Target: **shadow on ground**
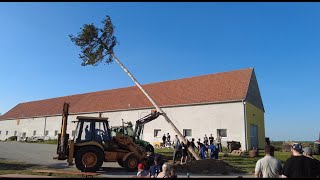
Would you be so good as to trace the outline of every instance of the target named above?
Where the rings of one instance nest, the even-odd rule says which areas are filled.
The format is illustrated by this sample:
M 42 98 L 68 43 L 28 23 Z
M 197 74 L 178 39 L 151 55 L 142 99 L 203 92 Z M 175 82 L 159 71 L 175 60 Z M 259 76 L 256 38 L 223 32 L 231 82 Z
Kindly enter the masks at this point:
M 109 175 L 130 175 L 128 176 L 133 175 L 131 176 L 136 175 L 136 171 L 130 172 L 126 171 L 124 168 L 120 167 L 103 167 L 98 171 L 96 172 L 99 173 Z
M 12 161 L 4 158 L 0 158 L 1 162 L 0 163 L 0 170 L 14 170 L 18 171 L 25 170 L 33 168 L 37 168 L 41 167 L 41 165 L 31 164 L 27 164 L 15 161 Z
M 52 169 L 75 169 L 75 168 L 74 164 L 73 166 L 68 166 L 67 163 L 63 162 L 65 163 L 56 163 L 45 166 L 44 167 Z

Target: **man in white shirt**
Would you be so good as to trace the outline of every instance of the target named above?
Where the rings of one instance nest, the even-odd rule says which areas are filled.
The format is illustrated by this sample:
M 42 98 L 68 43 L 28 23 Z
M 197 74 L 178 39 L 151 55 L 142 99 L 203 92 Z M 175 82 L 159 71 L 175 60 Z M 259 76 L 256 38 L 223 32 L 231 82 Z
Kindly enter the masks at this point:
M 281 162 L 278 159 L 274 158 L 274 147 L 270 145 L 266 145 L 268 146 L 265 146 L 265 157 L 257 161 L 255 168 L 255 176 L 258 178 L 279 178 L 280 175 L 282 170 Z

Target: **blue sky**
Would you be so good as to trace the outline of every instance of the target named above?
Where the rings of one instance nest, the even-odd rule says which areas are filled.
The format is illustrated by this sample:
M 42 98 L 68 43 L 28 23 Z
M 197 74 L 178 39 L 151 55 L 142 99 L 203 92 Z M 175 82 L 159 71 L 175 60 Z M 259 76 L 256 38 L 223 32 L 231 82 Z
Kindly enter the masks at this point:
M 81 51 L 70 40 L 68 35 L 78 33 L 83 24 L 93 22 L 96 26 L 101 26 L 101 21 L 106 15 L 110 15 L 116 28 L 116 35 L 120 43 L 115 50 L 116 55 L 142 84 L 235 70 L 251 67 L 255 69 L 266 112 L 265 116 L 266 136 L 274 140 L 317 140 L 320 131 L 319 114 L 320 62 L 320 3 L 209 3 L 0 3 L 0 60 L 1 64 L 0 69 L 0 113 L 4 114 L 19 103 L 69 95 L 125 87 L 135 85 L 117 64 L 82 67 L 78 55 Z

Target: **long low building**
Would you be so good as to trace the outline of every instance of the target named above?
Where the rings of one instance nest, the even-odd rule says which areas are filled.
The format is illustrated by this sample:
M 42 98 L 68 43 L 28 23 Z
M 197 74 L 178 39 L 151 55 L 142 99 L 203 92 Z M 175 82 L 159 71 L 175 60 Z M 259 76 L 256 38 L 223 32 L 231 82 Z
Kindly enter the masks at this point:
M 219 134 L 222 138 L 222 145 L 226 146 L 227 141 L 240 141 L 243 150 L 249 150 L 255 147 L 264 148 L 265 142 L 264 108 L 255 73 L 253 68 L 245 69 L 174 80 L 143 85 L 144 88 L 169 117 L 180 131 L 189 138 L 201 138 L 202 142 L 205 133 L 208 137 L 211 133 L 215 139 Z M 70 103 L 67 132 L 74 137 L 75 124 L 71 122 L 75 120 L 77 116 L 108 117 L 110 126 L 121 125 L 122 120 L 133 122 L 150 113 L 154 108 L 149 101 L 137 86 L 132 86 L 123 88 L 107 90 L 89 93 L 66 96 L 30 102 L 20 103 L 0 117 L 0 140 L 4 140 L 13 135 L 20 137 L 29 137 L 34 135 L 45 136 L 51 139 L 57 138 L 57 134 L 60 133 L 63 106 L 64 102 Z M 170 133 L 171 137 L 175 135 L 173 130 L 161 115 L 155 120 L 145 125 L 143 135 L 143 139 L 152 143 L 160 142 L 164 134 Z

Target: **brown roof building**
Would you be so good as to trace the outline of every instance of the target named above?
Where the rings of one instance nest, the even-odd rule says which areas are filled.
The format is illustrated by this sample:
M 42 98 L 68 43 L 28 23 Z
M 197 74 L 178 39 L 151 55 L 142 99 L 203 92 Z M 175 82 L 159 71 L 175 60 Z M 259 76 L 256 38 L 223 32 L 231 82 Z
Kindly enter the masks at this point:
M 239 70 L 180 79 L 143 85 L 145 89 L 160 107 L 173 106 L 191 105 L 209 103 L 216 103 L 247 100 L 259 108 L 264 111 L 262 100 L 253 68 Z M 29 102 L 21 103 L 16 106 L 0 117 L 0 120 L 8 119 L 26 118 L 44 116 L 51 116 L 61 114 L 62 106 L 63 102 L 70 102 L 70 107 L 69 112 L 72 114 L 92 112 L 101 112 L 148 108 L 152 107 L 152 105 L 142 92 L 135 86 L 123 88 L 67 96 Z
M 202 138 L 204 134 L 222 137 L 222 143 L 226 146 L 227 141 L 239 141 L 242 145 L 242 149 L 250 149 L 254 147 L 264 148 L 265 139 L 264 114 L 265 111 L 260 92 L 255 72 L 253 68 L 244 69 L 167 81 L 142 85 L 144 88 L 169 117 L 176 126 L 185 135 L 190 138 Z M 76 120 L 76 116 L 80 115 L 108 117 L 110 126 L 116 126 L 121 124 L 121 119 L 133 122 L 147 114 L 154 108 L 149 101 L 137 86 L 132 86 L 123 88 L 80 94 L 22 103 L 18 104 L 6 113 L 0 116 L 0 140 L 3 140 L 13 135 L 20 135 L 28 137 L 35 135 L 39 135 L 48 136 L 48 138 L 57 138 L 57 134 L 60 130 L 63 103 L 66 102 L 70 103 L 68 121 Z M 144 137 L 143 139 L 152 143 L 160 141 L 163 134 L 169 133 L 173 136 L 174 132 L 161 115 L 155 120 L 146 124 L 143 133 Z M 69 134 L 74 134 L 75 124 L 70 122 L 67 130 Z

